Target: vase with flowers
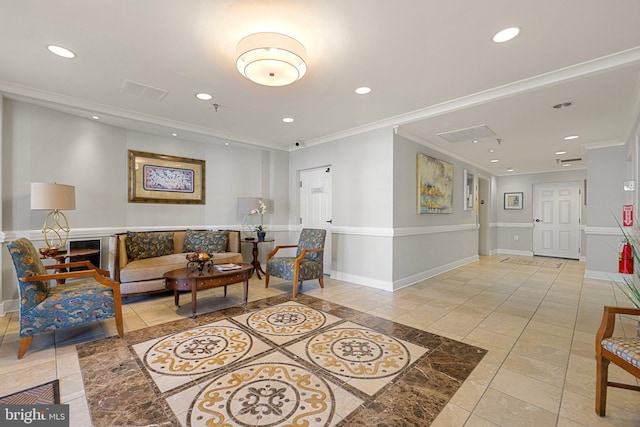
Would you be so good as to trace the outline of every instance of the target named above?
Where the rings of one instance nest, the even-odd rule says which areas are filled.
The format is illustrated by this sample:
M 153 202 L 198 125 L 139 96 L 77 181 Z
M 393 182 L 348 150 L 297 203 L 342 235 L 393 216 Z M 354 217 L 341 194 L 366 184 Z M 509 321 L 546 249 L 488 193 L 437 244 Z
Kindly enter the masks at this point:
M 263 223 L 264 214 L 267 212 L 267 207 L 263 200 L 259 198 L 258 203 L 258 207 L 253 209 L 244 216 L 243 221 L 243 230 L 246 224 L 246 226 L 256 232 L 259 241 L 264 241 L 266 233 Z M 252 219 L 259 214 L 260 216 L 259 224 L 255 225 L 256 220 Z M 253 240 L 253 238 L 247 238 L 247 240 Z

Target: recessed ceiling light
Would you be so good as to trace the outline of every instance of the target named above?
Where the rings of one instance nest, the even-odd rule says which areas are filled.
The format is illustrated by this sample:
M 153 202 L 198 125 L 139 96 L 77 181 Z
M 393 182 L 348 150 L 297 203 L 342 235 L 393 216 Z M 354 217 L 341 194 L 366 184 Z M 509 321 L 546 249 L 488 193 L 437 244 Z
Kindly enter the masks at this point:
M 570 163 L 566 163 L 561 166 L 565 167 L 569 167 L 573 165 Z
M 476 139 L 472 141 L 474 144 L 479 143 L 479 140 Z
M 500 161 L 497 159 L 493 159 L 489 161 L 492 163 L 496 163 Z
M 60 46 L 54 45 L 48 45 L 47 48 L 50 52 L 58 56 L 68 59 L 72 59 L 76 57 L 76 54 L 70 50 Z
M 198 93 L 195 95 L 197 99 L 201 100 L 206 101 L 213 99 L 213 96 L 207 93 Z
M 355 92 L 360 95 L 370 94 L 368 93 L 370 93 L 372 89 L 368 87 L 363 86 L 356 89 Z
M 557 104 L 552 107 L 555 109 L 561 109 L 566 108 L 572 106 L 573 103 L 571 102 L 562 102 L 564 103 Z
M 517 36 L 520 32 L 520 28 L 518 27 L 511 27 L 500 31 L 493 36 L 492 40 L 497 43 L 500 43 L 505 42 L 511 40 Z
M 174 137 L 177 137 L 178 135 L 178 134 L 174 132 L 173 134 L 172 132 L 172 136 Z
M 570 140 L 577 139 L 580 137 L 577 135 L 572 135 L 564 137 L 564 140 Z
M 513 168 L 507 168 L 506 171 L 509 172 L 513 172 L 516 170 Z
M 294 122 L 294 119 L 290 117 L 286 117 L 281 120 L 286 123 L 290 123 Z
M 489 153 L 491 153 L 495 152 L 495 149 L 491 149 L 490 148 Z
M 101 119 L 100 118 L 99 116 L 95 115 L 94 116 L 93 114 L 92 119 L 97 120 Z
M 562 155 L 568 153 L 565 151 L 559 151 L 555 152 L 555 155 Z
M 229 142 L 225 142 L 224 144 L 225 146 L 229 146 L 231 144 Z

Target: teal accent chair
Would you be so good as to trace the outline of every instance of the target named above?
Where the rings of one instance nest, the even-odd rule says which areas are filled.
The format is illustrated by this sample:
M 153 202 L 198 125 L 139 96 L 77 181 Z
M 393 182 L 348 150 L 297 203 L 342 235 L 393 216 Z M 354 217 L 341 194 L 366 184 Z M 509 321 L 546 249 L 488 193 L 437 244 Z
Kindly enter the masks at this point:
M 41 262 L 39 253 L 34 247 L 31 241 L 25 238 L 21 238 L 7 244 L 18 277 L 20 305 L 19 314 L 19 331 L 20 339 L 18 353 L 18 359 L 22 358 L 29 348 L 35 335 L 115 317 L 117 330 L 120 336 L 123 337 L 123 323 L 119 282 L 109 279 L 109 272 L 98 268 L 88 261 L 82 261 L 63 264 L 45 265 Z M 75 267 L 85 267 L 85 270 L 48 274 L 47 269 L 58 271 Z M 51 280 L 56 280 L 56 285 L 51 287 Z M 67 283 L 66 279 L 77 279 Z
M 297 296 L 299 285 L 305 280 L 319 279 L 320 287 L 324 288 L 323 275 L 323 253 L 326 234 L 326 230 L 322 229 L 310 229 L 304 228 L 301 232 L 299 239 L 298 245 L 280 245 L 275 247 L 266 257 L 265 289 L 269 284 L 269 280 L 270 276 L 281 278 L 285 280 L 291 280 L 293 283 L 293 299 Z M 297 248 L 296 257 L 274 257 L 279 250 L 284 248 Z

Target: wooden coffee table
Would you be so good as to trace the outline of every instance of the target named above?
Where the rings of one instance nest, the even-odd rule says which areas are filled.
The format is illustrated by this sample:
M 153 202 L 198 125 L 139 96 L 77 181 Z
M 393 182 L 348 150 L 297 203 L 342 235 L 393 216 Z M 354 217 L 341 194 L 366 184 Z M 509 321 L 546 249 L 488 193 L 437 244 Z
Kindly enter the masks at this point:
M 195 268 L 185 268 L 173 270 L 164 274 L 166 288 L 174 291 L 175 306 L 179 306 L 179 291 L 191 291 L 192 301 L 192 317 L 196 318 L 197 291 L 199 290 L 224 286 L 224 295 L 226 298 L 227 290 L 227 285 L 244 282 L 244 304 L 246 307 L 248 296 L 248 287 L 253 268 L 252 264 L 237 264 L 241 267 L 238 269 L 221 271 L 214 267 L 210 269 L 205 268 L 201 273 Z

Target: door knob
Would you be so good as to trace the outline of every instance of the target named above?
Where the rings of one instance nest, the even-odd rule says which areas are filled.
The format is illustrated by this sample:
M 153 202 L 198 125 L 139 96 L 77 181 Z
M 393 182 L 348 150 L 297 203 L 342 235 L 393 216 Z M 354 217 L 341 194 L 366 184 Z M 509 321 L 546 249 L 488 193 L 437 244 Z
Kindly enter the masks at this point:
M 542 220 L 540 219 L 535 219 L 535 222 L 542 222 Z
M 332 225 L 332 219 L 326 221 L 327 223 L 331 223 Z

